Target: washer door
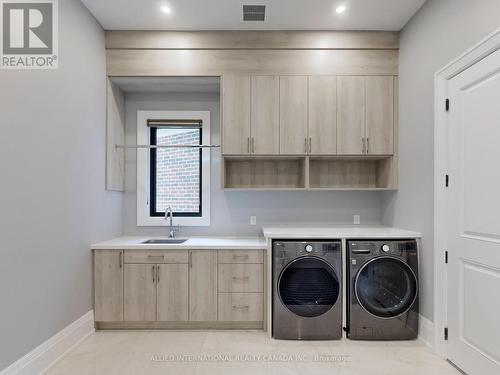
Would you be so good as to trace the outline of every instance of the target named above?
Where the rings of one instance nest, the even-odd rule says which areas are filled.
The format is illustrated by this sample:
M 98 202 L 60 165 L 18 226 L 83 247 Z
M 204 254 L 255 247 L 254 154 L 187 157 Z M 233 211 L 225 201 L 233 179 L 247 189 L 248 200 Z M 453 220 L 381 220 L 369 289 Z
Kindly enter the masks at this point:
M 289 263 L 282 271 L 278 280 L 278 292 L 281 300 L 285 307 L 293 313 L 302 317 L 317 317 L 329 311 L 334 305 L 339 297 L 340 287 L 339 280 L 335 271 L 332 266 L 322 259 L 314 257 L 301 257 Z
M 416 300 L 417 294 L 417 280 L 415 275 L 411 268 L 405 263 L 397 259 L 389 257 L 380 257 L 367 262 L 359 271 L 356 277 L 354 288 L 357 300 L 365 310 L 377 317 L 384 318 L 389 318 L 396 317 L 408 311 Z

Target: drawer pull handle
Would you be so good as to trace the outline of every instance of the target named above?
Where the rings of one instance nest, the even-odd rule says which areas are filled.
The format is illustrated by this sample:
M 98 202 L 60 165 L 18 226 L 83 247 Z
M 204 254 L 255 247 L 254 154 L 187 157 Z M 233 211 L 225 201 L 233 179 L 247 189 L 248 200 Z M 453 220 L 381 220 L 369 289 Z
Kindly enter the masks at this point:
M 249 257 L 249 255 L 233 255 L 233 259 L 248 259 Z
M 232 308 L 234 310 L 248 310 L 250 306 L 248 305 L 233 305 Z
M 148 255 L 148 259 L 161 259 L 163 260 L 165 256 L 163 255 Z
M 235 281 L 240 280 L 245 281 L 249 280 L 249 276 L 239 277 L 234 276 L 232 279 Z

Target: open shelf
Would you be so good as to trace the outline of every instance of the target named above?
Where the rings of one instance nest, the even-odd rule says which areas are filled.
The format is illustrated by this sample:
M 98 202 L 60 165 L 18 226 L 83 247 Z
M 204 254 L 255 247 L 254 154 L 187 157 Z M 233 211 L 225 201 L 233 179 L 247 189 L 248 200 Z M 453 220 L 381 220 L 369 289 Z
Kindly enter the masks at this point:
M 396 190 L 398 185 L 397 158 L 390 155 L 363 155 L 293 156 L 223 156 L 223 189 L 228 190 L 352 190 Z
M 246 189 L 287 190 L 304 189 L 306 184 L 305 173 L 305 163 L 306 159 L 303 157 L 265 157 L 254 156 L 250 157 L 224 157 L 223 183 L 224 189 Z
M 393 157 L 366 157 L 362 158 L 358 157 L 349 158 L 345 157 L 311 157 L 309 161 L 309 189 L 316 189 L 360 190 L 387 190 L 396 188 L 396 184 Z

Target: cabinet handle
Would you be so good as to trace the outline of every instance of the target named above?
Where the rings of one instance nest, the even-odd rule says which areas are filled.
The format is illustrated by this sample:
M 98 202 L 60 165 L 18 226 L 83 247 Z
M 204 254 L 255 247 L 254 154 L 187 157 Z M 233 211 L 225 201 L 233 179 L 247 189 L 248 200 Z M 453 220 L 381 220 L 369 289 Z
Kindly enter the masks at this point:
M 233 259 L 235 260 L 240 259 L 249 259 L 249 255 L 233 255 Z
M 312 139 L 313 138 L 309 137 L 309 153 L 312 153 Z
M 366 138 L 362 137 L 362 152 L 364 155 L 366 148 L 365 143 L 365 139 Z
M 148 255 L 148 259 L 152 260 L 159 259 L 163 260 L 165 256 L 163 255 Z
M 153 279 L 153 283 L 155 283 L 155 270 L 156 266 L 153 265 L 152 268 Z
M 234 276 L 233 278 L 232 276 L 233 281 L 240 280 L 245 281 L 249 280 L 249 276 L 239 277 Z
M 249 136 L 247 139 L 247 152 L 250 153 L 251 153 L 251 141 Z
M 188 258 L 189 268 L 192 268 L 192 253 L 190 250 Z
M 157 266 L 157 283 L 161 282 L 160 281 L 160 268 L 158 264 Z
M 123 251 L 124 250 L 120 251 L 119 266 L 121 269 L 123 266 Z
M 250 306 L 248 305 L 233 305 L 232 308 L 234 310 L 239 309 L 244 310 L 248 310 Z
M 253 136 L 251 139 L 251 145 L 252 143 L 251 149 L 252 147 L 252 153 L 255 153 L 255 141 Z
M 369 151 L 369 137 L 367 137 L 366 140 L 366 146 L 367 144 L 366 148 L 366 152 L 368 155 Z
M 305 153 L 309 152 L 308 151 L 308 140 L 309 139 L 305 138 Z

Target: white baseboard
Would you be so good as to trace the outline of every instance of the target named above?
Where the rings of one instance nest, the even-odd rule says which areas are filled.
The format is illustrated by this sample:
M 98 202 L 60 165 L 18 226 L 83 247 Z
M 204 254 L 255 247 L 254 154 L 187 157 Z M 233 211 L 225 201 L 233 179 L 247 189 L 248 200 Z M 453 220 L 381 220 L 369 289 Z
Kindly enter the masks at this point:
M 428 319 L 421 315 L 419 315 L 419 333 L 418 338 L 423 342 L 429 347 L 433 350 L 434 344 L 434 323 Z
M 40 345 L 5 369 L 0 372 L 0 375 L 28 375 L 41 374 L 56 362 L 60 358 L 89 335 L 94 332 L 94 317 L 93 310 L 91 310 Z

